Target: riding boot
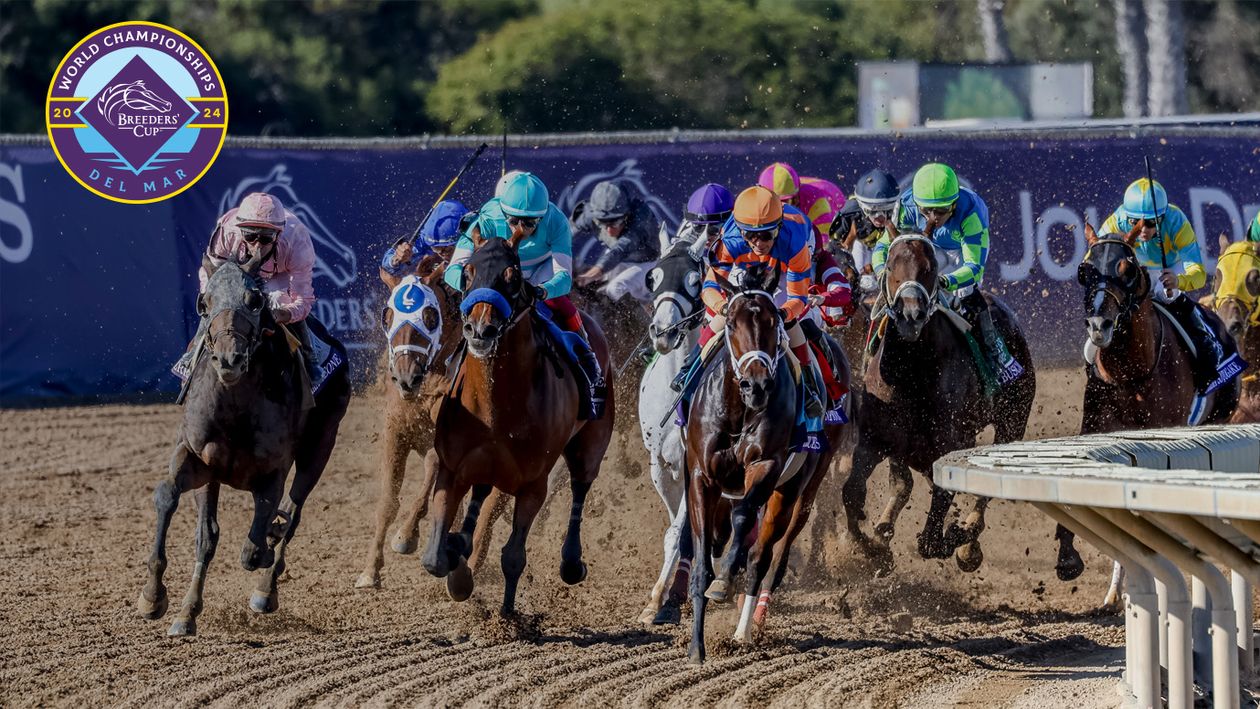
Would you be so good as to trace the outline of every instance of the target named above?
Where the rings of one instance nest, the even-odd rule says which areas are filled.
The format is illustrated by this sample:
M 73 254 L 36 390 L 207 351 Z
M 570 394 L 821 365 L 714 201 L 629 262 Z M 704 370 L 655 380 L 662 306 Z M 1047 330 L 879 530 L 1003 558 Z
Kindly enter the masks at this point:
M 671 389 L 676 392 L 681 392 L 685 386 L 691 370 L 699 357 L 701 351 L 701 347 L 698 343 L 692 347 L 686 357 L 679 371 L 670 384 Z
M 602 418 L 607 394 L 607 388 L 599 361 L 590 344 L 589 338 L 583 326 L 579 333 L 585 346 L 579 348 L 578 357 L 578 362 L 587 379 L 591 413 L 591 420 L 597 420 Z
M 998 348 L 996 330 L 988 304 L 981 291 L 977 288 L 968 295 L 962 298 L 961 302 L 970 321 L 978 328 L 980 336 L 976 339 L 981 348 L 983 357 L 993 372 L 997 373 L 1001 366 Z
M 820 358 L 816 356 L 829 402 L 833 407 L 848 390 L 847 386 L 840 381 L 837 375 L 836 366 L 831 357 L 831 347 L 826 335 L 812 320 L 802 320 L 800 324 L 803 333 L 806 337 L 816 348 L 815 355 L 821 354 Z
M 803 389 L 805 398 L 804 407 L 805 414 L 811 418 L 820 418 L 825 412 L 821 394 L 809 353 L 809 345 L 808 342 L 791 349 L 800 364 Z
M 318 380 L 319 370 L 318 364 L 314 362 L 314 356 L 310 332 L 305 320 L 291 322 L 286 325 L 289 330 L 300 343 L 299 348 L 309 381 L 313 384 Z
M 202 317 L 199 322 L 198 329 L 186 348 L 186 350 L 172 367 L 172 371 L 181 377 L 182 381 L 180 390 L 176 400 L 176 404 L 183 404 L 187 394 L 187 390 L 192 378 L 192 371 L 196 364 L 203 346 L 204 337 L 208 327 L 208 318 Z

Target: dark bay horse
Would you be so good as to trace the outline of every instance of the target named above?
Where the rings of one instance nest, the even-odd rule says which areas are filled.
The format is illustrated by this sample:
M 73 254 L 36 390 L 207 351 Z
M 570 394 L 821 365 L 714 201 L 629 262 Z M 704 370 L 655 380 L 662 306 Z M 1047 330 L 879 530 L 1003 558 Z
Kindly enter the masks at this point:
M 249 603 L 255 612 L 270 613 L 278 608 L 277 580 L 285 569 L 285 551 L 299 524 L 304 503 L 321 476 L 335 445 L 338 429 L 351 395 L 346 367 L 334 371 L 314 400 L 314 408 L 304 409 L 305 370 L 270 315 L 258 271 L 264 256 L 260 253 L 243 266 L 228 262 L 216 268 L 207 259 L 203 264 L 210 276 L 204 293 L 198 297 L 198 312 L 208 320 L 205 351 L 194 366 L 168 475 L 158 483 L 154 494 L 157 522 L 147 582 L 136 602 L 143 617 L 154 620 L 164 616 L 169 603 L 163 577 L 167 564 L 165 549 L 168 528 L 182 493 L 195 489 L 199 513 L 196 537 L 196 561 L 192 580 L 180 612 L 168 631 L 172 635 L 195 635 L 207 570 L 218 541 L 217 503 L 221 484 L 253 494 L 254 517 L 240 559 L 245 570 L 266 569 Z M 281 499 L 291 467 L 296 470 L 286 498 Z
M 1085 227 L 1088 250 L 1078 269 L 1078 280 L 1084 288 L 1084 307 L 1089 341 L 1098 351 L 1087 367 L 1081 434 L 1091 434 L 1133 429 L 1185 426 L 1196 394 L 1193 357 L 1167 316 L 1159 314 L 1152 303 L 1152 278 L 1139 261 L 1134 246 L 1141 225 L 1126 235 L 1110 234 L 1099 237 L 1091 225 Z M 1223 423 L 1232 415 L 1238 396 L 1238 384 L 1236 380 L 1214 391 L 1207 403 L 1209 413 L 1203 423 Z M 1056 534 L 1061 543 L 1057 569 L 1061 578 L 1070 579 L 1078 576 L 1085 566 L 1073 546 L 1074 534 L 1060 526 Z
M 1022 376 L 1000 387 L 990 399 L 965 336 L 938 304 L 939 268 L 932 241 L 918 234 L 896 236 L 889 248 L 882 286 L 889 320 L 874 352 L 865 360 L 858 446 L 854 454 L 853 471 L 842 490 L 849 536 L 859 551 L 876 562 L 878 572 L 886 573 L 892 565 L 890 545 L 898 515 L 907 502 L 913 485 L 911 469 L 921 472 L 932 485 L 932 500 L 924 527 L 918 538 L 918 551 L 923 558 L 947 558 L 952 552 L 960 569 L 973 572 L 984 559 L 977 539 L 983 528 L 987 498 L 979 498 L 964 524 L 952 523 L 947 531 L 943 526 L 955 494 L 934 485 L 931 476 L 933 462 L 946 453 L 974 446 L 978 432 L 993 424 L 996 443 L 1020 440 L 1024 435 L 1035 392 L 1035 375 L 1028 347 L 1013 313 L 999 300 L 986 294 L 994 322 L 1012 355 L 1026 368 Z M 893 494 L 874 530 L 874 541 L 861 530 L 867 493 L 867 481 L 877 464 L 889 458 Z
M 448 591 L 455 600 L 467 599 L 474 585 L 465 563 L 466 547 L 448 532 L 461 499 L 471 488 L 492 486 L 516 498 L 511 535 L 501 554 L 505 582 L 502 614 L 514 614 L 517 586 L 526 564 L 526 538 L 548 490 L 548 473 L 562 454 L 569 470 L 572 505 L 568 529 L 562 546 L 561 579 L 568 584 L 580 583 L 586 576 L 580 537 L 582 514 L 588 492 L 598 473 L 614 427 L 613 377 L 604 333 L 593 318 L 584 317 L 591 344 L 608 376 L 607 413 L 598 420 L 579 421 L 579 397 L 587 396 L 535 314 L 534 292 L 523 276 L 514 240 L 482 239 L 474 232 L 475 251 L 465 267 L 465 279 L 469 286 L 463 307 L 463 334 L 468 352 L 456 374 L 452 392 L 442 400 L 437 417 L 435 448 L 438 454 L 438 468 L 431 505 L 433 520 L 432 533 L 421 562 L 432 575 L 447 578 Z
M 385 368 L 392 385 L 386 388 L 385 422 L 382 438 L 382 463 L 375 529 L 369 544 L 366 567 L 356 581 L 356 588 L 379 588 L 382 570 L 384 562 L 383 549 L 387 532 L 399 509 L 398 501 L 407 461 L 412 450 L 423 458 L 423 479 L 419 494 L 398 529 L 390 547 L 399 554 L 413 554 L 418 547 L 420 521 L 426 514 L 437 467 L 437 453 L 432 449 L 437 407 L 451 384 L 446 367 L 460 339 L 458 332 L 460 317 L 455 295 L 442 280 L 445 269 L 439 258 L 430 255 L 420 262 L 415 273 L 400 277 L 382 271 L 382 278 L 391 289 L 381 313 L 381 325 L 388 339 Z M 463 533 L 472 535 L 469 568 L 475 572 L 484 558 L 491 536 L 484 531 L 501 513 L 503 496 L 495 492 L 490 503 L 491 514 L 479 520 L 482 500 L 475 495 L 471 501 Z
M 1213 308 L 1241 349 L 1243 359 L 1252 364 L 1243 377 L 1238 405 L 1228 423 L 1260 423 L 1260 378 L 1256 373 L 1256 367 L 1260 362 L 1260 243 L 1244 241 L 1231 244 L 1226 236 L 1220 235 L 1220 251 L 1214 281 Z
M 689 470 L 687 502 L 695 560 L 691 578 L 693 624 L 689 655 L 693 663 L 705 660 L 704 627 L 707 600 L 722 602 L 730 600 L 732 579 L 740 560 L 747 556 L 746 587 L 735 640 L 752 642 L 752 623 L 763 621 L 771 592 L 782 580 L 791 543 L 807 521 L 812 500 L 830 464 L 830 453 L 805 453 L 790 463 L 789 449 L 797 413 L 797 387 L 786 361 L 787 345 L 781 317 L 767 288 L 774 288 L 778 273 L 756 275 L 752 269 L 739 290 L 718 278 L 729 299 L 724 333 L 726 352 L 704 372 L 690 407 L 686 441 L 686 459 Z M 833 450 L 841 441 L 840 427 L 830 427 L 826 433 Z M 716 574 L 713 554 L 722 554 Z M 749 549 L 749 537 L 756 527 L 756 538 Z

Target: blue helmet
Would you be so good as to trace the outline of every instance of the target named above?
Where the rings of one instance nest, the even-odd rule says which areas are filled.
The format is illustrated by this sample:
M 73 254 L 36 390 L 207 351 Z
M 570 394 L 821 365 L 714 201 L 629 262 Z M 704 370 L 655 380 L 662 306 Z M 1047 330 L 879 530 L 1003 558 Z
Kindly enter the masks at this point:
M 1156 219 L 1165 215 L 1169 204 L 1165 189 L 1159 183 L 1142 178 L 1129 185 L 1125 192 L 1123 204 L 1123 210 L 1129 219 Z
M 446 247 L 454 245 L 461 231 L 461 223 L 464 216 L 470 212 L 466 206 L 455 200 L 444 200 L 438 204 L 421 228 L 420 239 L 431 247 Z
M 540 218 L 547 213 L 549 202 L 549 195 L 546 187 L 538 177 L 529 172 L 522 172 L 512 176 L 504 185 L 500 201 L 504 215 L 531 218 Z
M 734 207 L 734 198 L 727 188 L 719 184 L 709 182 L 693 192 L 689 199 L 684 212 L 684 218 L 688 221 L 698 224 L 707 224 L 724 223 L 731 214 Z

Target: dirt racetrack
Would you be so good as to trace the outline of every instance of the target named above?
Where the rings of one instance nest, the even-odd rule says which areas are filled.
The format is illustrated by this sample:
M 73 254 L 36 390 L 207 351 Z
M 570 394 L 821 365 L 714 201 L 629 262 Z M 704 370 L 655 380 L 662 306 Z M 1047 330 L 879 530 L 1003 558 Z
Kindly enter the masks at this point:
M 180 409 L 172 405 L 0 410 L 0 705 L 307 705 L 582 704 L 761 706 L 814 704 L 1091 706 L 1119 704 L 1115 684 L 1123 654 L 1122 619 L 1093 613 L 1106 585 L 1109 562 L 1086 546 L 1087 572 L 1074 583 L 1059 583 L 1054 574 L 1053 524 L 1026 507 L 996 501 L 983 540 L 987 560 L 978 572 L 965 576 L 950 562 L 918 560 L 912 546 L 926 507 L 926 485 L 921 478 L 897 532 L 897 570 L 890 579 L 873 579 L 836 534 L 840 475 L 829 481 L 757 646 L 733 646 L 734 610 L 720 607 L 709 622 L 710 661 L 701 668 L 686 663 L 687 613 L 678 628 L 634 624 L 659 567 L 665 512 L 650 483 L 637 429 L 618 435 L 587 505 L 585 537 L 590 577 L 571 588 L 558 579 L 559 547 L 567 510 L 567 484 L 535 525 L 515 623 L 497 618 L 501 591 L 496 552 L 471 601 L 457 605 L 415 559 L 387 552 L 383 590 L 357 592 L 352 585 L 363 564 L 375 504 L 382 398 L 356 397 L 327 472 L 313 495 L 291 550 L 277 614 L 257 617 L 246 606 L 255 578 L 237 564 L 251 506 L 247 494 L 226 490 L 220 503 L 221 543 L 210 572 L 198 638 L 172 641 L 165 636 L 168 620 L 152 623 L 139 619 L 133 604 L 141 586 L 154 522 L 150 493 L 165 468 Z M 1041 373 L 1030 437 L 1070 434 L 1077 430 L 1084 375 L 1075 369 Z M 194 503 L 186 496 L 172 526 L 167 583 L 176 606 L 192 569 Z M 882 472 L 876 472 L 869 506 L 883 505 Z M 419 461 L 413 457 L 403 496 L 414 496 Z M 501 521 L 493 549 L 507 537 Z

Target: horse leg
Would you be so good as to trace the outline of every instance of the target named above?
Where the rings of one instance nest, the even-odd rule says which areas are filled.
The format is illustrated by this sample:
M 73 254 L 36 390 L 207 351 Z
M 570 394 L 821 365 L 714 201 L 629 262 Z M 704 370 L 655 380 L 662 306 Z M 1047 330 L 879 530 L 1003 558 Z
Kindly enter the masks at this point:
M 472 553 L 467 562 L 468 568 L 474 575 L 485 561 L 493 535 L 493 526 L 504 514 L 507 508 L 509 496 L 496 488 L 492 490 L 489 500 L 489 514 L 483 513 L 478 520 L 472 538 Z
M 663 605 L 667 588 L 679 563 L 679 541 L 686 515 L 683 505 L 683 491 L 676 485 L 669 485 L 674 481 L 662 479 L 662 486 L 657 489 L 666 505 L 669 521 L 663 540 L 663 561 L 658 578 L 652 589 L 648 603 L 642 611 L 638 619 L 642 623 L 654 623 Z
M 985 528 L 984 514 L 990 501 L 988 497 L 977 497 L 973 510 L 961 526 L 958 526 L 960 537 L 966 540 L 963 544 L 957 546 L 954 553 L 956 562 L 960 570 L 966 573 L 976 572 L 983 560 L 983 554 L 978 538 Z
M 430 449 L 425 453 L 422 463 L 423 474 L 420 490 L 413 504 L 406 514 L 393 539 L 391 547 L 397 554 L 413 554 L 418 546 L 420 521 L 427 513 L 438 467 L 438 457 L 435 450 Z
M 868 447 L 859 444 L 853 455 L 851 472 L 842 489 L 842 499 L 846 517 L 847 531 L 851 541 L 858 551 L 870 560 L 882 556 L 885 550 L 879 549 L 861 529 L 861 522 L 866 518 L 865 507 L 867 496 L 867 482 L 881 458 Z
M 191 636 L 196 634 L 196 620 L 203 610 L 203 595 L 207 569 L 216 551 L 220 530 L 217 517 L 217 508 L 220 486 L 219 482 L 211 482 L 194 492 L 199 514 L 196 535 L 196 561 L 189 588 L 184 599 L 180 612 L 168 630 L 169 636 Z
M 817 463 L 817 467 L 807 486 L 802 490 L 790 508 L 790 517 L 786 523 L 776 522 L 777 529 L 787 529 L 773 544 L 773 554 L 769 568 L 771 572 L 763 579 L 752 620 L 759 627 L 763 626 L 768 614 L 772 595 L 782 582 L 787 570 L 791 547 L 808 522 L 819 489 L 831 465 L 833 456 L 830 452 L 823 455 Z
M 757 541 L 750 553 L 750 565 L 746 580 L 746 590 L 740 616 L 734 636 L 736 642 L 748 644 L 753 642 L 752 626 L 755 614 L 761 610 L 761 598 L 769 600 L 771 580 L 768 573 L 777 556 L 785 567 L 788 541 L 786 534 L 789 527 L 789 518 L 795 517 L 800 497 L 789 504 L 781 491 L 775 491 L 767 501 Z M 780 543 L 783 551 L 780 555 Z M 759 628 L 761 622 L 755 622 Z M 765 616 L 762 611 L 762 622 Z
M 241 553 L 241 566 L 248 571 L 271 567 L 274 562 L 274 548 L 268 539 L 275 523 L 283 521 L 276 519 L 287 470 L 276 470 L 256 480 L 251 492 L 254 502 L 254 513 L 253 520 Z
M 774 473 L 779 464 L 770 460 L 748 466 L 747 476 L 759 481 L 746 495 L 733 506 L 731 514 L 731 542 L 723 557 L 715 579 L 710 585 L 705 595 L 711 600 L 722 603 L 730 600 L 731 579 L 741 559 L 746 560 L 748 548 L 751 544 L 749 539 L 761 509 L 773 491 L 773 487 L 778 476 Z
M 431 530 L 429 542 L 421 559 L 422 566 L 433 576 L 443 578 L 448 574 L 453 565 L 449 554 L 448 534 L 457 512 L 459 503 L 467 489 L 466 484 L 459 490 L 453 489 L 455 485 L 455 473 L 444 465 L 439 464 L 435 477 L 431 503 Z
M 501 561 L 504 578 L 504 594 L 501 615 L 508 616 L 515 614 L 515 602 L 519 580 L 527 563 L 526 542 L 531 526 L 541 507 L 547 491 L 547 478 L 542 478 L 516 496 L 511 536 L 501 551 Z
M 450 553 L 455 559 L 446 580 L 448 596 L 454 601 L 461 602 L 468 599 L 474 589 L 473 572 L 465 559 L 470 555 L 476 530 L 480 528 L 479 520 L 483 503 L 494 488 L 490 485 L 474 485 L 472 492 L 459 533 L 448 535 L 447 542 Z
M 169 602 L 163 578 L 167 565 L 165 546 L 169 525 L 178 505 L 180 495 L 190 487 L 197 469 L 205 467 L 181 444 L 177 444 L 170 463 L 168 476 L 157 484 L 153 497 L 156 514 L 156 523 L 153 547 L 147 564 L 149 575 L 137 601 L 137 608 L 142 617 L 155 621 L 165 615 Z
M 380 472 L 380 486 L 375 527 L 373 536 L 369 544 L 367 565 L 355 582 L 355 588 L 379 588 L 381 584 L 380 572 L 383 567 L 383 549 L 388 527 L 393 521 L 399 509 L 399 496 L 404 475 L 409 448 L 404 445 L 400 431 L 392 425 L 386 429 L 385 436 L 387 443 L 382 468 Z M 397 551 L 397 541 L 394 546 Z
M 713 508 L 716 502 L 708 498 L 716 496 L 715 491 L 706 490 L 699 478 L 702 472 L 694 470 L 690 476 L 690 487 L 687 503 L 695 561 L 690 581 L 690 588 L 693 613 L 693 627 L 688 653 L 690 661 L 695 664 L 702 664 L 705 660 L 704 625 L 707 600 L 705 592 L 713 576 L 711 535 L 714 525 Z
M 681 619 L 681 606 L 686 601 L 693 560 L 693 540 L 690 534 L 686 500 L 685 496 L 679 500 L 678 508 L 672 528 L 676 529 L 675 535 L 677 554 L 677 563 L 673 573 L 673 580 L 663 604 L 652 621 L 653 625 L 668 624 L 678 624 Z
M 954 492 L 932 485 L 932 497 L 925 525 L 918 538 L 918 550 L 922 558 L 929 559 L 941 559 L 946 558 L 953 552 L 953 547 L 948 545 L 944 537 L 944 521 L 954 497 Z
M 1057 577 L 1063 581 L 1070 581 L 1079 577 L 1085 569 L 1085 564 L 1079 553 L 1074 546 L 1075 534 L 1061 525 L 1056 525 L 1055 537 L 1059 543 L 1058 557 L 1055 568 Z

